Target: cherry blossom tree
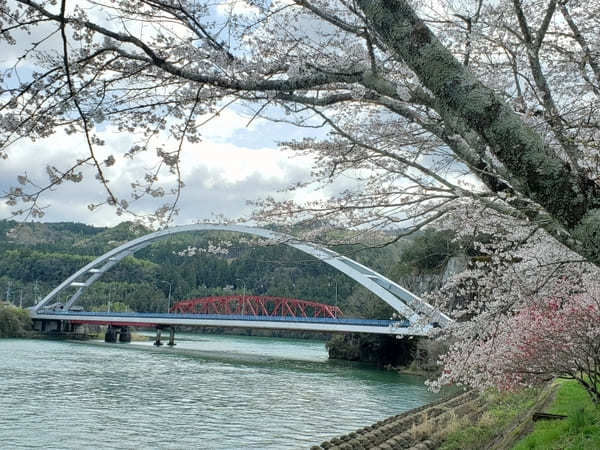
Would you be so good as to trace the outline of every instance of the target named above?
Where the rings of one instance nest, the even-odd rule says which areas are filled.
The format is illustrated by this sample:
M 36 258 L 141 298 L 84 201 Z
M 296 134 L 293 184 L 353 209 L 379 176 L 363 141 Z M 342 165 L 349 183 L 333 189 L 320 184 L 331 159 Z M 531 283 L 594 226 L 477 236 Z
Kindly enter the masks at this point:
M 359 184 L 326 201 L 299 205 L 267 199 L 258 203 L 257 217 L 272 221 L 319 219 L 351 226 L 380 227 L 395 224 L 414 230 L 440 219 L 465 199 L 543 229 L 560 242 L 593 261 L 598 262 L 599 197 L 598 186 L 598 69 L 596 32 L 599 18 L 597 2 L 520 0 L 417 3 L 400 0 L 247 0 L 217 3 L 194 0 L 110 0 L 68 1 L 4 0 L 0 3 L 1 35 L 5 43 L 15 45 L 18 56 L 2 75 L 0 152 L 8 158 L 20 139 L 41 139 L 61 129 L 84 136 L 87 148 L 75 161 L 47 167 L 49 182 L 44 184 L 23 173 L 5 199 L 16 209 L 42 214 L 37 202 L 46 190 L 61 183 L 79 181 L 90 165 L 117 211 L 135 211 L 134 202 L 145 196 L 160 197 L 172 193 L 174 201 L 157 209 L 157 217 L 170 222 L 183 185 L 179 165 L 181 152 L 201 139 L 202 126 L 207 118 L 234 103 L 253 107 L 254 115 L 327 130 L 328 138 L 286 143 L 289 149 L 315 156 L 314 182 L 319 186 L 350 176 Z M 157 154 L 156 168 L 140 174 L 130 193 L 113 191 L 109 171 L 117 158 L 134 158 L 143 152 Z M 139 137 L 135 145 L 102 159 L 95 150 L 104 143 L 95 130 L 104 122 Z M 173 187 L 159 183 L 166 170 L 178 178 Z
M 457 239 L 470 247 L 471 252 L 479 255 L 470 259 L 466 270 L 454 276 L 441 290 L 430 294 L 429 300 L 445 310 L 450 311 L 458 322 L 439 332 L 437 338 L 453 344 L 449 352 L 439 360 L 442 370 L 441 376 L 429 384 L 435 388 L 448 384 L 459 384 L 478 389 L 493 387 L 512 389 L 541 384 L 556 376 L 576 379 L 588 390 L 594 401 L 598 401 L 598 370 L 596 363 L 600 357 L 600 338 L 597 319 L 600 305 L 600 270 L 576 253 L 559 244 L 542 230 L 533 228 L 527 221 L 520 222 L 465 205 L 463 210 L 445 218 L 445 225 L 457 230 Z
M 575 379 L 584 387 L 596 404 L 600 404 L 600 292 L 597 285 L 583 292 L 573 293 L 571 283 L 562 283 L 562 296 L 538 300 L 516 311 L 496 317 L 494 323 L 476 337 L 458 341 L 442 359 L 444 366 L 443 374 L 437 382 L 443 384 L 460 383 L 480 388 L 493 387 L 510 390 L 541 384 L 555 377 Z

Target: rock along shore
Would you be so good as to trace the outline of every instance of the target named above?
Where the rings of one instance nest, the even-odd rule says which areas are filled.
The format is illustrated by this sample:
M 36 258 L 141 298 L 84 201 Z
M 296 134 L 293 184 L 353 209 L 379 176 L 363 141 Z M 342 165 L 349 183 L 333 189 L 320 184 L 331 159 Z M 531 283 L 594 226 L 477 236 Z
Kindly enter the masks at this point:
M 395 449 L 402 449 L 421 450 L 438 448 L 439 442 L 435 435 L 435 430 L 442 428 L 445 424 L 459 416 L 479 414 L 480 402 L 478 394 L 474 391 L 468 391 L 397 415 L 342 436 L 312 447 L 311 450 L 318 450 L 327 449 L 331 450 L 370 449 L 390 450 Z

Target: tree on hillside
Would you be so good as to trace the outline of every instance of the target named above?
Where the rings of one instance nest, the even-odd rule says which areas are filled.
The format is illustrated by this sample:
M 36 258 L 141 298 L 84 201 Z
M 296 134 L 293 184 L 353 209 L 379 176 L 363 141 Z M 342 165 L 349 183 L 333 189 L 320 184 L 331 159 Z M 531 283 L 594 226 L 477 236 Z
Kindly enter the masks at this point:
M 415 237 L 407 244 L 402 253 L 401 259 L 394 269 L 394 273 L 398 276 L 413 272 L 441 272 L 444 267 L 452 256 L 456 256 L 460 251 L 461 246 L 454 237 L 454 233 L 447 231 L 439 231 L 432 228 L 428 228 L 421 234 Z
M 598 2 L 518 0 L 487 3 L 446 1 L 429 5 L 398 0 L 247 0 L 217 4 L 193 0 L 109 0 L 84 2 L 19 0 L 1 5 L 2 38 L 20 54 L 14 65 L 3 72 L 1 156 L 10 157 L 11 145 L 23 138 L 43 138 L 61 128 L 84 135 L 88 149 L 73 163 L 48 167 L 49 185 L 80 181 L 83 167 L 91 165 L 107 193 L 107 202 L 121 211 L 130 208 L 131 198 L 112 189 L 109 172 L 117 157 L 134 157 L 141 152 L 156 151 L 160 162 L 156 172 L 144 173 L 133 185 L 133 199 L 169 193 L 159 182 L 160 169 L 166 167 L 178 176 L 180 155 L 184 145 L 196 143 L 201 135 L 200 117 L 218 112 L 234 101 L 254 105 L 256 115 L 329 130 L 329 138 L 287 143 L 289 148 L 316 156 L 314 179 L 325 184 L 349 172 L 362 180 L 360 188 L 316 204 L 296 205 L 267 200 L 259 204 L 261 217 L 342 218 L 348 223 L 378 226 L 404 222 L 416 229 L 445 215 L 464 199 L 541 227 L 560 242 L 597 263 L 599 259 L 600 197 L 598 181 L 598 96 L 600 92 L 596 31 L 600 18 Z M 137 144 L 101 160 L 94 149 L 103 144 L 94 129 L 104 121 L 140 137 Z M 44 190 L 23 174 L 6 198 L 18 210 L 21 201 L 41 214 L 35 203 Z M 174 210 L 164 205 L 156 213 L 168 222 Z M 177 201 L 183 180 L 179 179 L 171 190 Z M 169 134 L 171 146 L 162 145 L 159 137 Z M 460 179 L 465 174 L 472 176 L 470 186 Z

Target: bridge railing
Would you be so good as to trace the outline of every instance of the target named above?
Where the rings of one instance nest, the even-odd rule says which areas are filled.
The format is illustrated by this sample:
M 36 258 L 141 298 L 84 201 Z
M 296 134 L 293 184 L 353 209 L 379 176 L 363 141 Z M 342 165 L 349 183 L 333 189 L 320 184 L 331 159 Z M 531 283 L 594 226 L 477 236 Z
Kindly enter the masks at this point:
M 346 318 L 327 318 L 309 317 L 244 315 L 236 314 L 229 315 L 217 314 L 183 314 L 161 313 L 143 313 L 121 312 L 117 313 L 109 312 L 101 312 L 41 310 L 36 313 L 43 315 L 52 315 L 61 316 L 66 318 L 75 316 L 80 317 L 92 317 L 131 318 L 164 319 L 171 319 L 175 318 L 184 319 L 198 319 L 232 321 L 253 321 L 276 322 L 294 322 L 315 323 L 338 324 L 372 326 L 402 328 L 410 327 L 409 321 L 405 319 L 397 320 L 364 319 Z

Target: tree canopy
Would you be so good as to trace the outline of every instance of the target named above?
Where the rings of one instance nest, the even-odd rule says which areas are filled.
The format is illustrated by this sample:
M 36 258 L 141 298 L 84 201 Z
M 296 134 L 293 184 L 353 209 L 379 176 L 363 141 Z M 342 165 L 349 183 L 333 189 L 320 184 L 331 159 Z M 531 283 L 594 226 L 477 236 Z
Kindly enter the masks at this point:
M 238 101 L 253 105 L 256 115 L 329 130 L 327 139 L 286 143 L 288 147 L 315 155 L 315 181 L 325 183 L 351 172 L 361 179 L 360 187 L 316 204 L 295 205 L 267 199 L 259 204 L 259 217 L 325 218 L 378 226 L 396 222 L 417 228 L 453 211 L 465 199 L 540 226 L 560 242 L 597 263 L 599 215 L 597 106 L 599 89 L 596 30 L 599 16 L 596 3 L 541 1 L 462 2 L 444 1 L 430 5 L 397 0 L 252 0 L 219 3 L 182 0 L 93 1 L 85 2 L 17 0 L 2 4 L 2 39 L 18 48 L 15 65 L 3 70 L 1 155 L 10 156 L 10 147 L 21 138 L 40 139 L 61 128 L 85 134 L 88 149 L 68 165 L 48 167 L 49 185 L 81 180 L 83 166 L 92 165 L 107 194 L 107 201 L 120 211 L 131 209 L 132 200 L 169 193 L 159 182 L 157 172 L 144 173 L 132 184 L 133 194 L 113 191 L 106 173 L 116 159 L 154 150 L 163 166 L 179 174 L 179 158 L 184 145 L 196 143 L 203 131 L 198 119 Z M 94 130 L 106 121 L 121 130 L 139 134 L 139 143 L 100 161 L 93 149 L 102 145 Z M 6 199 L 18 209 L 20 200 L 33 207 L 43 190 L 23 173 Z M 172 205 L 159 208 L 157 215 L 169 221 L 174 212 Z M 184 180 L 178 179 L 171 191 L 177 200 Z M 171 136 L 167 147 L 156 138 L 163 132 Z

